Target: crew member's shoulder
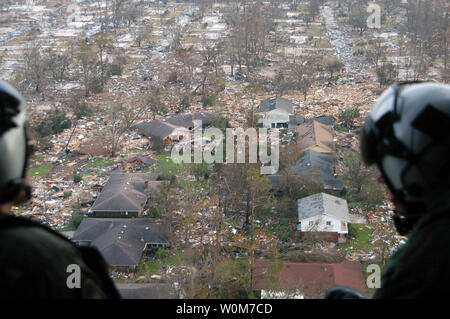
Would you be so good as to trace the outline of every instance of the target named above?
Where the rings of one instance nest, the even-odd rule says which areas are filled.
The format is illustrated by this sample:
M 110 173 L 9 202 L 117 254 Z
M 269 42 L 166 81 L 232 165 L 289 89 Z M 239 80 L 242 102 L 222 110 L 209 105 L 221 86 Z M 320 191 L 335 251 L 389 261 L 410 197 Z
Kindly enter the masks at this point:
M 12 227 L 2 228 L 0 232 L 0 278 L 6 280 L 5 284 L 12 291 L 18 291 L 22 294 L 29 290 L 29 295 L 35 297 L 64 298 L 104 298 L 108 296 L 101 286 L 96 274 L 86 265 L 83 255 L 71 242 L 62 238 L 52 231 L 37 225 L 21 225 Z M 69 265 L 79 265 L 81 272 L 81 289 L 68 289 L 66 282 L 70 272 Z M 0 288 L 0 297 L 5 290 Z
M 15 250 L 24 249 L 25 251 L 30 250 L 29 252 L 38 254 L 43 257 L 47 257 L 52 259 L 55 257 L 54 253 L 58 253 L 60 257 L 61 257 L 67 254 L 78 254 L 76 248 L 68 241 L 49 230 L 42 227 L 30 225 L 20 225 L 18 226 L 10 227 L 5 229 L 1 229 L 0 234 L 0 245 L 2 249 L 11 250 Z

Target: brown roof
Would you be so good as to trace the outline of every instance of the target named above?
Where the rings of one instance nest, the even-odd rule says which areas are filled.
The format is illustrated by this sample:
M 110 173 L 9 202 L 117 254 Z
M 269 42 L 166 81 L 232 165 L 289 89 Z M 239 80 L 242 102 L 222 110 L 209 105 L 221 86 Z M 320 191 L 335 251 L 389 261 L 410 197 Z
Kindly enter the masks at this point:
M 357 261 L 346 261 L 336 264 L 309 263 L 277 262 L 273 262 L 266 259 L 256 259 L 255 264 L 254 290 L 262 290 L 260 289 L 275 291 L 293 292 L 298 289 L 307 298 L 323 298 L 327 290 L 334 286 L 339 285 L 347 286 L 361 290 L 365 290 L 364 283 L 364 279 L 360 263 Z
M 310 121 L 312 122 L 300 124 L 297 128 L 297 143 L 300 149 L 303 150 L 314 148 L 314 150 L 326 153 L 331 153 L 335 151 L 335 144 L 333 140 L 333 132 L 331 127 L 323 124 L 316 121 Z

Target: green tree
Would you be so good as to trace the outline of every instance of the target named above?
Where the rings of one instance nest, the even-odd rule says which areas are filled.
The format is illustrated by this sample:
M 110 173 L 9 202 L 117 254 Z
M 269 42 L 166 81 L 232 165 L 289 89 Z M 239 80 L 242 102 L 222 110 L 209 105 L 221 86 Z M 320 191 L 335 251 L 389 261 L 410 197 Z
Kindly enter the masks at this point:
M 346 110 L 345 110 L 340 113 L 339 118 L 344 122 L 347 127 L 353 126 L 353 121 L 360 117 L 360 111 L 358 107 Z
M 374 209 L 377 205 L 381 205 L 386 198 L 386 190 L 384 186 L 377 181 L 378 173 L 374 167 L 365 167 L 359 154 L 352 151 L 346 151 L 339 154 L 340 162 L 339 160 L 339 165 L 342 172 L 342 179 L 347 190 L 347 197 L 349 204 L 362 206 L 367 209 Z

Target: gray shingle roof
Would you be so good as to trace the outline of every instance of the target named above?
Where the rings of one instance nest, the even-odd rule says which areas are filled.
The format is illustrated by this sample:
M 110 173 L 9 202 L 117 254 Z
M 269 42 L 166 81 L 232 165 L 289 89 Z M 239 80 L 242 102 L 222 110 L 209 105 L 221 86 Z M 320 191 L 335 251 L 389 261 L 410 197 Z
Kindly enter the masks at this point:
M 290 115 L 289 117 L 289 121 L 291 124 L 298 125 L 305 123 L 309 119 L 306 119 L 302 116 L 298 114 L 294 114 L 296 115 Z
M 334 176 L 334 167 L 337 163 L 337 160 L 334 156 L 310 150 L 307 150 L 305 155 L 296 162 L 292 167 L 296 172 L 304 176 L 310 176 L 314 179 L 318 180 L 323 184 L 325 189 L 342 190 L 343 188 L 343 183 L 338 179 Z
M 167 137 L 173 133 L 176 129 L 178 127 L 173 125 L 173 124 L 158 120 L 152 120 L 154 121 L 144 122 L 138 123 L 136 126 L 137 129 L 139 134 L 149 137 L 156 136 L 160 137 L 163 139 Z
M 181 114 L 177 114 L 169 117 L 164 120 L 172 125 L 184 127 L 190 129 L 194 127 L 193 119 L 194 120 L 200 120 L 202 121 L 202 125 L 207 125 L 211 124 L 212 118 L 212 114 L 208 112 L 193 112 L 195 113 Z
M 319 116 L 312 119 L 307 119 L 307 123 L 308 122 L 316 121 L 325 125 L 332 126 L 334 126 L 335 118 L 331 116 Z
M 102 191 L 89 211 L 96 212 L 104 211 L 111 212 L 140 212 L 144 207 L 151 191 L 156 187 L 156 183 L 163 183 L 161 182 L 154 182 L 158 176 L 157 174 L 144 174 L 113 173 L 104 187 Z M 146 188 L 145 182 L 148 182 L 148 188 Z
M 298 200 L 298 208 L 299 220 L 323 214 L 332 217 L 342 220 L 350 221 L 350 217 L 349 217 L 347 201 L 344 199 L 324 193 L 319 193 Z
M 193 120 L 201 120 L 203 126 L 211 124 L 212 118 L 212 114 L 208 112 L 194 112 L 196 113 L 182 114 L 177 114 L 167 117 L 162 120 L 157 120 L 142 122 L 137 124 L 136 126 L 138 133 L 147 136 L 158 136 L 164 139 L 170 135 L 178 128 L 183 128 L 192 129 L 194 126 Z
M 148 218 L 84 218 L 80 225 L 72 238 L 73 241 L 90 241 L 92 246 L 97 248 L 110 266 L 136 266 L 140 260 L 146 243 L 168 244 L 168 234 L 165 227 L 154 219 Z
M 276 97 L 276 98 L 267 99 L 261 102 L 259 106 L 258 107 L 258 112 L 267 112 L 275 109 L 279 109 L 287 111 L 289 113 L 293 114 L 294 104 L 290 101 L 286 99 L 280 97 Z

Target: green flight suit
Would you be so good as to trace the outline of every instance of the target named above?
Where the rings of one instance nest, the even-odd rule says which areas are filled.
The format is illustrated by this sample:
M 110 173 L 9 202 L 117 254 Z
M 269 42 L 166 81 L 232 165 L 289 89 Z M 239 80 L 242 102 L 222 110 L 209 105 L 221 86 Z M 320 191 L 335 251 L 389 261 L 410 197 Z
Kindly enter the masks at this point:
M 118 293 L 106 270 L 106 264 L 101 256 L 95 249 L 90 247 L 82 248 L 77 247 L 57 233 L 43 226 L 34 223 L 23 218 L 12 217 L 1 214 L 0 223 L 0 298 L 27 298 L 31 299 L 40 298 L 86 299 L 109 298 L 120 298 Z M 80 287 L 69 288 L 75 281 L 68 277 L 76 272 L 68 265 L 78 265 L 80 272 Z
M 407 243 L 403 246 L 393 255 L 381 280 L 381 287 L 375 294 L 375 298 L 439 298 L 450 297 L 450 212 L 443 212 L 424 215 L 416 224 L 408 237 Z

